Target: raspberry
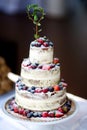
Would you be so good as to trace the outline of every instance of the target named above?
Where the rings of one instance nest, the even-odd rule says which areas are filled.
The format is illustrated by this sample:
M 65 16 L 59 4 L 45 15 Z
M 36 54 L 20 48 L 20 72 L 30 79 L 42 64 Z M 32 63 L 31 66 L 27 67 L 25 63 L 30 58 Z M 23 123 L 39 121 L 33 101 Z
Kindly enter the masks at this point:
M 47 93 L 48 91 L 47 87 L 46 89 L 45 87 L 42 91 L 43 93 Z
M 54 112 L 50 112 L 48 113 L 49 117 L 54 117 L 55 115 L 55 113 Z
M 19 112 L 18 107 L 14 107 L 14 112 L 17 113 Z
M 60 107 L 59 106 L 58 111 L 61 111 L 59 112 L 63 113 L 63 109 Z
M 56 111 L 55 116 L 56 117 L 60 117 L 64 115 L 64 114 L 59 111 Z
M 49 46 L 48 42 L 44 42 L 43 44 L 46 48 L 47 47 Z
M 41 43 L 42 45 L 44 41 L 41 39 L 37 39 L 37 42 Z
M 19 114 L 23 114 L 24 110 L 23 108 L 19 108 Z
M 48 117 L 48 112 L 43 112 L 42 115 L 42 117 Z

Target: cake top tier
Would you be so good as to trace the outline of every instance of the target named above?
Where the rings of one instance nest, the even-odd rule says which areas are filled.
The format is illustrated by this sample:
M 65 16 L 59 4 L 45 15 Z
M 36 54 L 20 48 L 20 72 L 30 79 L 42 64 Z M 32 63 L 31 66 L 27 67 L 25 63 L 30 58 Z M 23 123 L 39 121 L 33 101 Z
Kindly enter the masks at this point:
M 46 63 L 47 64 L 48 63 L 52 63 L 53 61 L 53 46 L 54 46 L 52 42 L 44 36 L 45 37 L 41 37 L 31 42 L 30 45 L 29 58 L 31 63 L 37 63 L 41 64 Z

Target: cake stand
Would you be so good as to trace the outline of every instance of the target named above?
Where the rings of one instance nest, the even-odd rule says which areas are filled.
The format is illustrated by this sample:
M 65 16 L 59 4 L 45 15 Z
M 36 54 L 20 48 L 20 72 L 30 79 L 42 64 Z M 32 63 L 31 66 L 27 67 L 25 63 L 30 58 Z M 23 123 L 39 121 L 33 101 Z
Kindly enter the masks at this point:
M 9 111 L 7 111 L 5 106 L 8 101 L 13 97 L 14 97 L 14 95 L 10 97 L 4 101 L 2 105 L 2 110 L 1 111 L 2 117 L 3 115 L 5 119 L 9 120 L 13 123 L 20 125 L 22 128 L 23 126 L 23 130 L 63 130 L 64 129 L 65 130 L 66 128 L 65 129 L 63 123 L 64 123 L 70 120 L 70 119 L 74 118 L 74 115 L 75 117 L 78 111 L 78 103 L 76 101 L 72 100 L 73 104 L 74 102 L 75 108 L 74 112 L 70 115 L 69 115 L 66 117 L 62 119 L 56 121 L 44 122 L 35 122 L 20 118 L 16 117 L 13 115 L 9 113 L 7 112 Z

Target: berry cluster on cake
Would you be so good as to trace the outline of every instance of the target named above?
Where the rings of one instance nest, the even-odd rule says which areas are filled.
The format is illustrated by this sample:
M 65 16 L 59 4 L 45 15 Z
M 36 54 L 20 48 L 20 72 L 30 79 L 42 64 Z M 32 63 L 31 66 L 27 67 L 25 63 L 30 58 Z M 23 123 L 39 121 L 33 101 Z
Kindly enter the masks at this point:
M 66 94 L 67 83 L 62 79 L 61 80 L 60 71 L 60 62 L 58 58 L 54 58 L 54 45 L 48 38 L 44 37 L 41 37 L 37 39 L 30 43 L 30 46 L 29 57 L 24 59 L 21 65 L 21 72 L 20 77 L 15 84 L 15 88 L 16 90 L 15 94 L 15 98 L 10 100 L 8 107 L 8 111 L 21 117 L 27 119 L 37 121 L 49 121 L 58 120 L 61 118 L 66 117 L 68 112 L 70 111 L 72 104 L 71 100 L 69 100 Z

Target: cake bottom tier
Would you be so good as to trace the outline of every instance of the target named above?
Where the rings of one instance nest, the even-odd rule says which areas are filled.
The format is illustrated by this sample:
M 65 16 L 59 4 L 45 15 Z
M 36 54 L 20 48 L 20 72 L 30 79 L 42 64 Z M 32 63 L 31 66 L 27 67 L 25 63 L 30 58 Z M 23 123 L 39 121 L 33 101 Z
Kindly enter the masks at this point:
M 75 103 L 71 100 L 67 98 L 67 99 L 64 105 L 57 109 L 50 111 L 46 111 L 40 112 L 42 111 L 36 112 L 38 111 L 33 111 L 26 109 L 23 108 L 16 104 L 18 103 L 15 102 L 15 98 L 14 97 L 12 98 L 6 102 L 5 107 L 6 111 L 10 114 L 14 116 L 12 117 L 15 117 L 24 120 L 22 119 L 33 121 L 47 121 L 45 122 L 51 121 L 60 120 L 60 119 L 68 117 L 68 116 L 73 114 L 75 112 L 76 108 L 76 107 Z

